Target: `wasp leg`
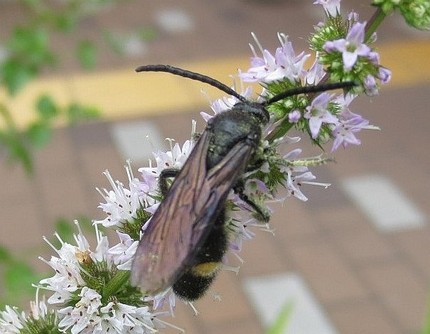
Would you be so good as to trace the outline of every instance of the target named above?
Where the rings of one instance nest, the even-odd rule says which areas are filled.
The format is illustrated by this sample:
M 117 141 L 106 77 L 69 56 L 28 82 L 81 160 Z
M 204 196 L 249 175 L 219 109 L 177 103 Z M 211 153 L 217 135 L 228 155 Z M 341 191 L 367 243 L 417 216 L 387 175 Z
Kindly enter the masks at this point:
M 239 179 L 236 184 L 233 188 L 234 192 L 239 196 L 241 200 L 250 205 L 253 210 L 254 210 L 258 220 L 263 222 L 267 222 L 270 220 L 270 216 L 269 212 L 259 205 L 250 199 L 244 192 L 244 187 L 245 185 L 243 179 Z
M 170 187 L 169 183 L 167 180 L 170 178 L 174 178 L 178 175 L 180 171 L 179 169 L 172 168 L 168 168 L 161 171 L 159 177 L 159 186 L 161 194 L 165 197 Z

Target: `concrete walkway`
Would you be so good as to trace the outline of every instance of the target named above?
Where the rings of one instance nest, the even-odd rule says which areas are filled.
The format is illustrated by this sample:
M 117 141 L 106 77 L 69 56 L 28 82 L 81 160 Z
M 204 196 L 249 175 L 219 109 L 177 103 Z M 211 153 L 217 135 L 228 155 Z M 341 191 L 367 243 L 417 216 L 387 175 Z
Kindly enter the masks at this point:
M 416 334 L 423 322 L 430 282 L 430 229 L 429 225 L 430 155 L 427 145 L 430 140 L 430 66 L 428 60 L 430 49 L 429 35 L 408 30 L 399 19 L 393 18 L 383 26 L 379 41 L 382 63 L 393 70 L 393 83 L 377 97 L 359 99 L 352 107 L 380 127 L 383 131 L 361 133 L 363 145 L 335 153 L 337 163 L 320 167 L 315 170 L 319 180 L 333 184 L 328 190 L 305 188 L 309 201 L 304 203 L 289 199 L 283 206 L 277 205 L 272 225 L 277 234 L 257 233 L 255 240 L 246 244 L 241 255 L 245 261 L 238 276 L 229 272 L 222 272 L 211 290 L 223 298 L 220 303 L 209 295 L 195 304 L 200 313 L 196 318 L 188 307 L 179 304 L 175 324 L 186 329 L 188 333 L 261 333 L 285 303 L 291 303 L 293 308 L 288 334 L 316 333 L 369 334 Z M 96 219 L 104 217 L 97 207 L 101 199 L 94 187 L 109 187 L 102 173 L 107 168 L 115 178 L 126 180 L 123 164 L 131 156 L 135 168 L 144 164 L 151 150 L 163 146 L 165 136 L 182 142 L 189 137 L 192 119 L 196 119 L 200 129 L 204 126 L 198 112 L 209 109 L 201 88 L 213 99 L 218 93 L 202 85 L 161 74 L 135 74 L 133 68 L 143 63 L 170 63 L 202 72 L 229 83 L 228 75 L 240 68 L 247 69 L 249 32 L 254 30 L 268 49 L 276 47 L 276 31 L 287 32 L 298 44 L 316 21 L 318 11 L 305 1 L 275 1 L 270 3 L 255 1 L 185 1 L 180 4 L 163 1 L 124 5 L 120 16 L 118 7 L 105 12 L 78 30 L 81 35 L 90 27 L 94 36 L 103 23 L 132 30 L 141 22 L 152 22 L 159 31 L 159 38 L 146 46 L 145 53 L 119 61 L 106 56 L 101 59 L 100 67 L 92 73 L 82 73 L 66 58 L 65 74 L 52 74 L 33 84 L 15 101 L 9 101 L 11 107 L 21 112 L 17 116 L 20 124 L 25 124 L 31 116 L 26 112 L 39 92 L 49 91 L 64 104 L 72 99 L 100 106 L 104 111 L 105 120 L 70 128 L 58 127 L 50 144 L 36 156 L 36 174 L 31 180 L 19 169 L 0 164 L 0 227 L 0 243 L 29 258 L 42 270 L 48 270 L 33 254 L 50 254 L 41 247 L 43 235 L 52 236 L 54 221 L 60 217 L 74 219 L 84 215 Z M 360 12 L 363 6 L 361 1 L 343 1 Z M 318 153 L 309 145 L 304 147 L 306 155 Z M 68 41 L 58 42 L 58 48 L 65 48 Z M 147 145 L 148 133 L 152 143 Z

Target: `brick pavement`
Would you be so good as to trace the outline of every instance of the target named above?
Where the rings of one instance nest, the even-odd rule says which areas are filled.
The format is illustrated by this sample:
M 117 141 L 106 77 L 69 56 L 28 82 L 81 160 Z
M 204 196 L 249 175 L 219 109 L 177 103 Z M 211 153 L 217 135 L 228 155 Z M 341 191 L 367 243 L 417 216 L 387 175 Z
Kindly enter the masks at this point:
M 429 134 L 430 114 L 428 110 L 429 82 L 404 88 L 389 89 L 371 100 L 361 99 L 353 106 L 382 128 L 382 132 L 369 132 L 362 135 L 363 146 L 336 153 L 337 163 L 324 166 L 318 169 L 319 178 L 334 185 L 327 190 L 308 188 L 309 203 L 288 200 L 283 207 L 277 206 L 272 224 L 276 231 L 276 236 L 259 233 L 254 241 L 246 244 L 241 255 L 246 261 L 237 278 L 234 273 L 221 272 L 212 290 L 223 296 L 220 303 L 209 296 L 195 304 L 201 315 L 195 316 L 187 306 L 179 306 L 175 323 L 191 333 L 263 333 L 262 325 L 243 288 L 243 283 L 247 278 L 294 272 L 302 277 L 338 333 L 416 334 L 423 321 L 430 280 L 428 257 L 430 253 L 430 226 L 387 233 L 374 228 L 367 216 L 342 191 L 340 184 L 349 177 L 363 175 L 383 175 L 393 182 L 429 218 L 430 212 L 428 203 L 430 154 L 426 147 Z M 101 121 L 70 128 L 56 129 L 52 142 L 36 156 L 36 173 L 33 179 L 26 178 L 20 170 L 0 165 L 1 234 L 0 243 L 18 252 L 28 249 L 38 249 L 42 235 L 52 235 L 52 222 L 60 216 L 72 219 L 82 215 L 98 218 L 103 217 L 96 207 L 101 199 L 94 188 L 108 185 L 101 172 L 108 168 L 115 177 L 125 179 L 123 167 L 124 159 L 116 148 L 111 135 L 112 122 Z M 274 33 L 281 28 L 294 36 L 302 36 L 310 26 L 315 14 L 308 6 L 296 1 L 275 2 L 269 5 L 256 2 L 203 1 L 198 3 L 186 0 L 182 7 L 194 15 L 200 31 L 178 36 L 164 34 L 150 46 L 145 62 L 177 62 L 192 57 L 199 59 L 244 53 L 250 30 L 256 31 L 269 48 L 275 45 Z M 135 120 L 152 121 L 165 137 L 173 137 L 181 141 L 187 138 L 191 118 L 198 119 L 196 111 L 165 116 L 140 117 Z M 98 27 L 105 20 L 115 25 L 138 24 L 138 17 L 149 20 L 151 13 L 164 6 L 172 6 L 166 0 L 157 5 L 152 3 L 138 10 L 131 5 L 126 12 L 130 20 L 107 13 L 94 22 L 86 22 L 90 27 Z M 388 41 L 423 38 L 421 34 L 411 35 L 396 22 L 384 26 Z M 102 59 L 101 69 L 120 65 L 118 60 Z M 68 71 L 75 71 L 73 63 L 68 61 Z M 220 30 L 214 31 L 209 28 L 216 23 Z M 315 150 L 311 147 L 306 147 L 308 153 Z M 46 269 L 40 262 L 37 267 Z M 277 12 L 287 13 L 285 17 Z

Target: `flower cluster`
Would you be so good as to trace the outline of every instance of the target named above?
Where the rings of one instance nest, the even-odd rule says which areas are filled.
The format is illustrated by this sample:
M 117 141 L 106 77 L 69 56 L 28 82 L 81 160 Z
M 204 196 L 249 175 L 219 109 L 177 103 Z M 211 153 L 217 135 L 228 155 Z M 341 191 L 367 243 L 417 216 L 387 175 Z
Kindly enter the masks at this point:
M 131 332 L 142 333 L 154 331 L 156 324 L 154 317 L 150 312 L 149 304 L 142 299 L 139 291 L 128 283 L 129 273 L 127 269 L 136 248 L 136 242 L 126 235 L 119 233 L 120 243 L 110 248 L 108 240 L 98 229 L 96 224 L 96 235 L 97 245 L 95 250 L 91 250 L 88 241 L 77 224 L 79 232 L 75 237 L 76 246 L 64 241 L 56 234 L 61 248 L 56 248 L 52 243 L 48 242 L 57 255 L 48 260 L 41 259 L 55 271 L 54 276 L 40 280 L 39 287 L 53 292 L 47 302 L 58 307 L 57 313 L 60 319 L 57 327 L 62 331 L 69 331 L 73 333 L 102 333 L 111 332 L 124 333 Z
M 272 231 L 267 221 L 272 213 L 268 203 L 281 200 L 275 196 L 279 187 L 285 188 L 287 196 L 307 201 L 302 186 L 306 184 L 327 187 L 328 184 L 318 183 L 309 168 L 325 163 L 330 160 L 321 156 L 301 159 L 302 150 L 298 147 L 301 138 L 289 135 L 290 130 L 298 130 L 307 135 L 311 141 L 321 147 L 332 140 L 331 150 L 361 144 L 357 134 L 364 129 L 378 129 L 361 116 L 350 110 L 351 103 L 359 93 L 377 94 L 380 85 L 389 81 L 392 73 L 380 64 L 380 57 L 371 44 L 376 40 L 374 18 L 367 23 L 359 20 L 357 13 L 349 13 L 345 20 L 341 14 L 340 0 L 315 0 L 315 4 L 324 6 L 326 21 L 318 24 L 309 39 L 310 47 L 315 53 L 314 62 L 308 65 L 311 55 L 301 52 L 297 54 L 287 36 L 278 33 L 280 45 L 273 53 L 263 48 L 255 35 L 250 68 L 237 74 L 244 83 L 259 83 L 262 87 L 257 102 L 265 103 L 278 94 L 308 86 L 323 85 L 332 82 L 355 82 L 354 88 L 339 94 L 326 92 L 302 94 L 292 94 L 266 106 L 270 114 L 270 120 L 256 149 L 254 167 L 242 176 L 243 192 L 250 201 L 246 201 L 232 191 L 227 198 L 225 224 L 228 235 L 228 249 L 237 254 L 245 241 L 252 239 L 258 230 Z M 129 163 L 125 167 L 128 179 L 126 183 L 115 181 L 108 171 L 104 172 L 112 189 L 97 189 L 104 201 L 99 207 L 106 215 L 104 219 L 94 221 L 96 246 L 92 247 L 79 226 L 73 243 L 66 242 L 56 233 L 58 247 L 46 240 L 56 254 L 48 260 L 41 259 L 54 270 L 53 276 L 41 280 L 36 289 L 50 292 L 47 301 L 38 299 L 31 306 L 31 312 L 27 314 L 9 306 L 0 312 L 0 333 L 151 333 L 166 326 L 174 326 L 162 320 L 163 316 L 173 315 L 177 299 L 171 288 L 154 296 L 147 296 L 129 282 L 131 264 L 139 241 L 164 197 L 158 186 L 160 173 L 167 168 L 181 169 L 193 149 L 197 136 L 193 127 L 191 138 L 181 146 L 170 139 L 170 151 L 154 153 L 154 163 L 138 169 L 139 175 L 135 176 Z M 373 0 L 378 7 L 377 16 L 398 8 L 409 21 L 420 28 L 429 28 L 429 1 L 419 0 Z M 226 112 L 238 102 L 237 97 L 228 97 L 215 101 L 211 106 L 214 115 Z M 112 246 L 102 229 L 113 229 L 117 235 L 117 242 Z M 242 97 L 252 100 L 251 87 L 244 87 Z M 280 154 L 280 146 L 289 148 L 287 154 Z M 203 120 L 208 121 L 213 115 L 202 113 Z M 225 263 L 222 268 L 236 270 Z
M 395 10 L 399 10 L 407 23 L 411 26 L 418 29 L 425 30 L 430 30 L 430 5 L 429 1 L 425 0 L 373 0 L 373 5 L 380 7 L 382 11 L 386 14 L 388 14 Z
M 0 333 L 54 333 L 60 333 L 58 326 L 57 316 L 54 310 L 49 310 L 45 300 L 39 300 L 37 290 L 36 295 L 36 300 L 30 303 L 30 310 L 29 314 L 20 311 L 15 307 L 6 306 L 4 311 L 0 311 Z
M 288 97 L 279 102 L 269 106 L 274 122 L 278 122 L 275 134 L 276 138 L 281 137 L 292 128 L 307 132 L 315 143 L 321 145 L 333 139 L 332 152 L 340 146 L 345 147 L 350 144 L 361 144 L 355 134 L 363 129 L 377 129 L 365 119 L 349 110 L 349 104 L 357 95 L 352 93 L 346 94 L 333 94 L 325 92 L 316 96 L 310 97 L 305 95 Z M 261 95 L 269 98 L 286 90 L 310 84 L 314 85 L 323 81 L 330 72 L 330 68 L 324 68 L 325 55 L 320 53 L 307 71 L 304 66 L 306 59 L 310 58 L 309 54 L 300 53 L 296 55 L 291 43 L 284 34 L 278 34 L 281 46 L 277 48 L 274 55 L 263 48 L 255 36 L 253 36 L 262 56 L 257 55 L 254 46 L 252 49 L 254 56 L 251 61 L 251 67 L 245 72 L 240 73 L 240 77 L 243 81 L 250 82 L 258 81 L 265 89 Z M 339 51 L 343 68 L 339 72 L 344 72 L 345 67 L 351 72 L 356 62 L 359 54 L 372 54 L 375 59 L 379 58 L 376 53 L 367 46 L 363 44 L 358 48 L 362 50 L 350 54 L 347 50 L 343 58 Z M 327 41 L 326 45 L 334 44 L 340 49 L 345 40 Z M 368 85 L 367 92 L 371 88 L 375 91 L 375 85 L 369 85 L 370 75 L 363 82 L 364 86 Z M 388 71 L 376 64 L 379 72 L 387 73 L 384 83 L 388 81 Z M 356 79 L 363 74 L 359 74 L 353 79 Z M 333 76 L 342 77 L 339 73 Z M 350 31 L 347 35 L 351 35 Z

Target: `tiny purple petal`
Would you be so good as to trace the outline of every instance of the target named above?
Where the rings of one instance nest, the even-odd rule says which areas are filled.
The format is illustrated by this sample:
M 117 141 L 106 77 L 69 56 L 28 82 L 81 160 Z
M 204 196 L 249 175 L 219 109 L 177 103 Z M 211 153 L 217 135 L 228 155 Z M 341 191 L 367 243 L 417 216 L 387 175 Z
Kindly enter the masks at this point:
M 371 75 L 369 75 L 365 78 L 364 83 L 364 85 L 366 93 L 367 94 L 371 96 L 373 96 L 378 94 L 378 90 L 375 78 Z
M 381 81 L 384 84 L 388 83 L 391 79 L 391 72 L 390 70 L 386 68 L 381 66 L 379 69 L 378 77 Z
M 347 71 L 351 70 L 357 61 L 358 56 L 364 57 L 368 57 L 372 61 L 378 61 L 379 57 L 377 53 L 371 51 L 371 50 L 367 45 L 363 43 L 364 39 L 364 30 L 366 23 L 362 23 L 356 22 L 351 28 L 348 33 L 345 39 L 340 39 L 332 41 L 327 41 L 323 47 L 325 51 L 330 52 L 328 53 L 337 51 L 342 53 L 342 57 L 344 65 L 344 69 Z
M 372 51 L 368 53 L 367 58 L 370 60 L 372 64 L 378 65 L 380 62 L 380 57 L 379 53 Z
M 344 69 L 348 71 L 352 68 L 357 60 L 358 56 L 356 52 L 352 53 L 350 52 L 346 51 L 342 53 L 342 57 L 344 65 Z
M 336 16 L 339 12 L 340 8 L 340 0 L 317 0 L 312 4 L 322 5 L 325 10 L 332 16 Z
M 366 25 L 365 21 L 364 23 L 356 22 L 351 28 L 348 33 L 346 37 L 347 40 L 357 46 L 363 43 L 364 39 L 364 30 Z
M 359 17 L 358 13 L 357 13 L 353 11 L 351 11 L 347 16 L 348 21 L 357 22 L 359 18 Z
M 300 111 L 296 109 L 296 110 L 291 111 L 288 115 L 288 118 L 290 123 L 296 123 L 300 120 L 301 116 L 301 115 Z

